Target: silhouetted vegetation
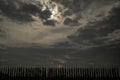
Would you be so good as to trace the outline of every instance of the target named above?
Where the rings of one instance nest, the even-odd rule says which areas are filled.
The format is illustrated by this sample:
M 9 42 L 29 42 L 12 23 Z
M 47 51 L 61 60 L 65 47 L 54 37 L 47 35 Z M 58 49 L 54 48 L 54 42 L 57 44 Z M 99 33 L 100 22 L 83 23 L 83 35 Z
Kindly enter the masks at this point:
M 14 67 L 3 67 L 1 68 L 0 69 L 0 80 L 25 80 L 23 79 L 28 80 L 120 80 L 119 69 L 117 68 L 30 68 Z

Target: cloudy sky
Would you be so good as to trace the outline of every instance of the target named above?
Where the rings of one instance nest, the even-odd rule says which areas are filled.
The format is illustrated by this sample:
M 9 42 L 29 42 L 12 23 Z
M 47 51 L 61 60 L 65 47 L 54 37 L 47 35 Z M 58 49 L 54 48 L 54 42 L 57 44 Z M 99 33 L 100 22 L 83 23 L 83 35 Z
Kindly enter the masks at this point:
M 50 17 L 50 13 L 51 12 L 47 11 L 42 12 L 42 8 L 41 1 L 43 0 L 0 0 L 0 48 L 8 48 L 6 49 L 13 48 L 43 48 L 41 49 L 50 48 L 71 48 L 83 50 L 87 50 L 91 48 L 103 48 L 104 46 L 115 47 L 119 48 L 120 42 L 120 1 L 118 0 L 51 0 L 56 3 L 58 7 L 58 10 L 61 14 L 62 20 L 58 22 L 53 20 L 47 20 L 48 17 Z M 64 59 L 58 59 L 58 58 L 53 61 L 60 62 L 61 60 L 61 64 L 66 63 L 68 62 L 63 60 Z M 67 55 L 66 58 L 70 59 L 69 55 Z

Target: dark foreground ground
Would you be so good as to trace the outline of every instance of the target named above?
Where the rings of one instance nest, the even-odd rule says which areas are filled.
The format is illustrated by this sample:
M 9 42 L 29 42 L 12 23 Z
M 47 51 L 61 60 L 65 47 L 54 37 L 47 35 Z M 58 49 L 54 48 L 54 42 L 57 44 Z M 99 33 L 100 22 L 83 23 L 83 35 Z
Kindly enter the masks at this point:
M 120 80 L 119 68 L 101 68 L 103 67 L 99 68 L 30 68 L 14 67 L 4 67 L 0 68 L 0 80 Z

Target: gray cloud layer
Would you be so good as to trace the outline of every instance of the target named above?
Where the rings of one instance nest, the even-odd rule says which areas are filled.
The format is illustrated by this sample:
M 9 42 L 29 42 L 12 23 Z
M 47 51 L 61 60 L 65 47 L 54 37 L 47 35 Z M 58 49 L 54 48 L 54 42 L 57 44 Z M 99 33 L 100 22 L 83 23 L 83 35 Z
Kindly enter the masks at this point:
M 119 4 L 120 4 L 119 0 L 100 0 L 102 1 L 94 0 L 93 1 L 87 0 L 70 0 L 64 1 L 66 0 L 62 0 L 55 2 L 63 6 L 62 13 L 63 18 L 64 16 L 63 22 L 59 23 L 57 23 L 53 21 L 42 22 L 42 19 L 46 18 L 49 12 L 44 12 L 44 15 L 41 11 L 40 7 L 41 5 L 35 0 L 25 0 L 27 1 L 21 0 L 11 0 L 13 1 L 7 0 L 0 0 L 0 44 L 1 46 L 14 47 L 37 46 L 44 47 L 73 47 L 84 48 L 98 46 L 112 44 L 116 43 L 116 41 L 119 41 L 120 37 L 120 31 L 119 29 L 120 25 L 119 20 L 120 8 Z

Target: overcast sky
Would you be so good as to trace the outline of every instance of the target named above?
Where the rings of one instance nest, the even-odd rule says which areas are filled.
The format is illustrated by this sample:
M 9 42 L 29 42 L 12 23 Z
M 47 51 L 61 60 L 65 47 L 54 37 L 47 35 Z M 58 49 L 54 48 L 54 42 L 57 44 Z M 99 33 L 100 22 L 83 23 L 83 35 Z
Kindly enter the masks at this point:
M 112 53 L 115 53 L 111 51 L 113 50 L 112 49 L 117 48 L 116 54 L 117 53 L 118 53 L 120 46 L 120 1 L 118 0 L 51 0 L 56 3 L 59 9 L 60 14 L 61 12 L 62 21 L 58 22 L 57 22 L 53 20 L 47 20 L 47 19 L 50 15 L 50 11 L 46 11 L 42 12 L 41 8 L 42 10 L 41 0 L 0 0 L 0 48 L 14 48 L 16 51 L 12 52 L 15 53 L 17 52 L 16 48 L 37 48 L 41 49 L 50 48 L 73 48 L 79 50 L 88 50 L 88 53 L 90 48 L 95 48 L 96 50 L 100 50 L 100 51 L 106 47 L 106 46 L 111 49 L 106 51 Z M 74 59 L 71 59 L 72 55 L 65 54 L 68 53 L 63 51 L 64 55 L 60 54 L 64 57 L 55 58 L 55 54 L 51 54 L 52 56 L 53 57 L 47 56 L 51 60 L 51 64 L 54 64 L 54 62 L 58 64 L 62 64 L 69 63 L 71 60 L 74 64 L 74 61 L 78 61 L 75 59 L 81 60 L 82 58 L 77 58 L 77 56 L 80 51 L 75 51 Z M 6 55 L 0 59 L 3 59 L 3 63 L 5 59 L 7 59 Z M 7 53 L 12 53 L 11 51 L 9 52 L 6 49 Z M 58 52 L 56 49 L 55 53 L 57 54 Z M 48 54 L 49 50 L 48 52 L 42 52 Z M 115 59 L 116 58 L 111 58 L 111 60 Z M 69 51 L 67 51 L 71 53 L 73 52 Z M 29 52 L 30 51 L 26 52 L 28 54 Z M 101 56 L 100 61 L 102 57 L 103 56 Z M 25 54 L 24 49 L 23 51 Z M 42 58 L 41 61 L 43 60 Z M 79 56 L 80 57 L 80 53 Z
M 39 15 L 43 15 L 41 12 L 40 0 L 11 0 L 13 1 L 5 0 L 0 0 L 0 45 L 8 47 L 21 47 L 30 46 L 51 47 L 92 47 L 96 46 L 112 44 L 117 41 L 120 40 L 119 15 L 120 7 L 119 5 L 120 1 L 118 0 L 100 0 L 102 1 L 94 0 L 91 1 L 87 0 L 79 0 L 73 1 L 75 0 L 61 1 L 55 1 L 62 10 L 60 10 L 64 19 L 61 22 L 57 23 L 53 21 L 46 23 L 42 22 L 42 17 Z M 47 14 L 43 14 L 46 15 L 47 17 Z M 54 24 L 49 24 L 52 23 Z

